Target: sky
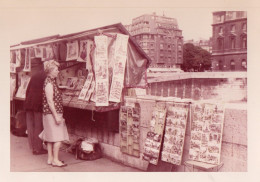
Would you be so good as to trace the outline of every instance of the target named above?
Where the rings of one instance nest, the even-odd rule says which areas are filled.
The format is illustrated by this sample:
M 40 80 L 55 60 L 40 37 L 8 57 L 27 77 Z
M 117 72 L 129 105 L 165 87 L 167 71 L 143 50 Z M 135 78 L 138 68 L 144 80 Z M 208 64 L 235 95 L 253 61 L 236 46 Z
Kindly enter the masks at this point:
M 59 34 L 61 35 L 78 32 L 121 22 L 123 25 L 132 23 L 132 19 L 144 14 L 151 14 L 155 11 L 157 15 L 164 15 L 172 18 L 176 18 L 178 23 L 179 28 L 183 31 L 184 40 L 188 40 L 192 39 L 197 40 L 201 38 L 204 39 L 209 39 L 212 33 L 212 13 L 213 9 L 205 8 L 197 8 L 195 9 L 187 8 L 121 8 L 113 7 L 107 8 L 90 8 L 86 7 L 80 8 L 79 7 L 75 8 L 67 7 L 69 8 L 28 8 L 13 8 L 2 12 L 2 16 L 8 17 L 8 19 L 1 19 L 1 27 L 8 39 L 11 45 L 19 43 L 23 41 Z

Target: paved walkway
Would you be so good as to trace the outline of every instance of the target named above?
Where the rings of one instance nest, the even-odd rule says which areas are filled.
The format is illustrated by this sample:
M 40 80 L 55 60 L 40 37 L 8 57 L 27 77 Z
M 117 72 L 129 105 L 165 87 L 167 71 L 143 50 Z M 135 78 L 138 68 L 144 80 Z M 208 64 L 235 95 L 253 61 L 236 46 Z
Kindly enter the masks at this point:
M 41 155 L 33 155 L 29 148 L 28 142 L 26 137 L 18 137 L 10 134 L 10 171 L 13 172 L 142 172 L 139 170 L 134 168 L 128 167 L 105 158 L 103 158 L 92 161 L 76 160 L 72 154 L 61 151 L 60 154 L 60 159 L 65 161 L 69 165 L 63 168 L 57 167 L 52 167 L 51 165 L 47 165 L 47 154 Z

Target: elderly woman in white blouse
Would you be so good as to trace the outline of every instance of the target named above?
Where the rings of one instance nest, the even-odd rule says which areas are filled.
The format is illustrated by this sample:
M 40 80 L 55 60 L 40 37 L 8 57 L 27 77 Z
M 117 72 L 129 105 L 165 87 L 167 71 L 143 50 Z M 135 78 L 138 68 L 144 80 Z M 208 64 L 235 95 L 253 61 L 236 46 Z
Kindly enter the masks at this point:
M 62 98 L 61 93 L 56 83 L 56 79 L 59 73 L 58 67 L 59 63 L 53 60 L 44 62 L 44 71 L 46 72 L 47 76 L 44 82 L 43 93 L 43 126 L 44 130 L 39 136 L 43 141 L 47 142 L 48 157 L 47 164 L 51 165 L 55 167 L 63 167 L 67 165 L 63 161 L 59 160 L 59 151 L 62 141 L 68 141 L 69 137 L 67 129 L 63 115 L 63 111 Z

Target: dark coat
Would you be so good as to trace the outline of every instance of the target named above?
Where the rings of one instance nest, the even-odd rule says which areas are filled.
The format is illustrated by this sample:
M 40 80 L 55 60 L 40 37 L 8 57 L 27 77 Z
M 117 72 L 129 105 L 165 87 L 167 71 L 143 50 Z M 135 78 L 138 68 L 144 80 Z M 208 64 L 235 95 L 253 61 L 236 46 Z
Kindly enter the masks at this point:
M 42 105 L 43 91 L 43 87 L 44 81 L 46 77 L 46 73 L 44 71 L 40 71 L 38 72 L 32 76 L 27 89 L 26 93 L 26 97 L 24 105 L 25 110 L 29 110 L 38 112 L 42 112 Z

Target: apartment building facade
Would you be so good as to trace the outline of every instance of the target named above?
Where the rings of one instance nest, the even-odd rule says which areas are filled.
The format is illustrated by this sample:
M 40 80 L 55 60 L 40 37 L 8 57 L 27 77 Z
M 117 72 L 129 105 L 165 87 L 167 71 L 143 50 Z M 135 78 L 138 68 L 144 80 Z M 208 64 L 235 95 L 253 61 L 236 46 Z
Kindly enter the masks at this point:
M 220 11 L 216 12 L 213 12 L 212 37 L 212 71 L 247 71 L 247 13 L 244 11 Z
M 159 16 L 154 13 L 152 14 L 147 14 L 137 17 L 132 20 L 132 24 L 124 26 L 125 27 L 151 59 L 152 61 L 150 67 L 167 68 L 180 68 L 180 66 L 183 62 L 183 40 L 182 31 L 178 27 L 177 19 L 164 16 Z

